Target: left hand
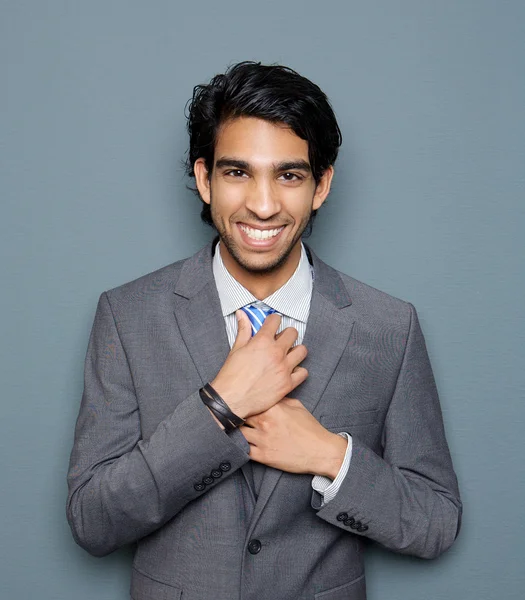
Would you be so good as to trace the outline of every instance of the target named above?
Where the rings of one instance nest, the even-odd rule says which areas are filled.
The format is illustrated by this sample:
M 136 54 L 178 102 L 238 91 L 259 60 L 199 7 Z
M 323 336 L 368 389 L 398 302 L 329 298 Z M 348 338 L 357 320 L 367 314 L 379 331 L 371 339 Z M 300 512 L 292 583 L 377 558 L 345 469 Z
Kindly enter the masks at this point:
M 333 479 L 341 466 L 347 446 L 347 440 L 329 431 L 321 425 L 299 400 L 286 397 L 265 411 L 246 418 L 246 424 L 239 427 L 241 431 L 250 445 L 250 458 L 274 468 L 293 473 L 307 473 L 316 475 L 325 475 Z

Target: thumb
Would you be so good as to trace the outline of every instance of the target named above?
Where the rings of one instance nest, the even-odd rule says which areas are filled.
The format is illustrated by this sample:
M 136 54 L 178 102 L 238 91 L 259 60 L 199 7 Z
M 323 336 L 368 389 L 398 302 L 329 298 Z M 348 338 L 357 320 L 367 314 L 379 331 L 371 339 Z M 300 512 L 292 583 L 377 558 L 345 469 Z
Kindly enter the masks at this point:
M 252 336 L 252 330 L 251 323 L 247 315 L 241 310 L 237 310 L 235 314 L 237 322 L 238 328 L 237 335 L 233 346 L 231 351 L 237 350 L 245 346 L 250 340 Z

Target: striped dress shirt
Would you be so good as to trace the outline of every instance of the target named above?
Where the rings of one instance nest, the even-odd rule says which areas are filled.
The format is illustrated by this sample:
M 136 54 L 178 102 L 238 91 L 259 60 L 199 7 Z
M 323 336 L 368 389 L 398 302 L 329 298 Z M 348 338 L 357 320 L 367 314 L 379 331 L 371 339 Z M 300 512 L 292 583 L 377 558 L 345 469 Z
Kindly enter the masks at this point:
M 295 327 L 298 332 L 298 337 L 294 345 L 302 343 L 309 314 L 313 283 L 314 272 L 308 261 L 304 245 L 301 244 L 301 255 L 299 263 L 291 278 L 281 287 L 261 302 L 256 298 L 231 275 L 225 266 L 221 258 L 219 241 L 216 246 L 213 261 L 213 273 L 219 297 L 230 348 L 233 346 L 237 333 L 237 322 L 235 316 L 235 311 L 246 305 L 253 304 L 272 308 L 282 316 L 281 322 L 278 333 L 287 327 Z M 347 447 L 342 465 L 335 479 L 320 475 L 315 475 L 312 480 L 311 485 L 322 497 L 322 507 L 335 496 L 347 472 L 350 463 L 352 448 L 352 439 L 350 434 L 346 432 L 337 433 L 348 440 Z

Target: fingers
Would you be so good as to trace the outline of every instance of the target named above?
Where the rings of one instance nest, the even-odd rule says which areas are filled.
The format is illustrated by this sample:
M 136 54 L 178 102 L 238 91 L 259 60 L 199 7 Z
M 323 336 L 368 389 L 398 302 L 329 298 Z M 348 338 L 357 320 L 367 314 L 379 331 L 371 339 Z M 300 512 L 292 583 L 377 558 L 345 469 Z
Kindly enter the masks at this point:
M 292 384 L 293 385 L 292 389 L 295 388 L 306 380 L 308 376 L 308 372 L 306 368 L 302 367 L 296 367 L 291 374 Z
M 276 338 L 276 343 L 284 350 L 288 351 L 294 344 L 298 337 L 298 332 L 296 328 L 292 327 L 286 327 Z
M 259 336 L 268 336 L 277 341 L 282 348 L 287 350 L 292 347 L 298 337 L 298 332 L 296 328 L 292 327 L 288 327 L 278 333 L 277 332 L 281 323 L 282 316 L 278 313 L 272 313 L 266 317 L 266 318 L 257 334 Z
M 271 336 L 274 339 L 281 322 L 281 315 L 278 313 L 273 313 L 268 315 L 264 321 L 258 332 L 258 335 L 262 334 Z
M 246 345 L 251 338 L 252 334 L 252 328 L 251 323 L 247 315 L 241 310 L 237 310 L 235 314 L 236 316 L 238 327 L 237 335 L 233 346 L 232 347 L 232 351 L 237 350 L 242 347 Z
M 280 404 L 284 403 L 285 404 L 292 407 L 301 407 L 307 410 L 302 402 L 298 399 L 293 398 L 286 396 L 278 403 Z
M 306 358 L 307 354 L 307 347 L 302 344 L 296 346 L 289 351 L 285 359 L 289 369 L 292 371 Z

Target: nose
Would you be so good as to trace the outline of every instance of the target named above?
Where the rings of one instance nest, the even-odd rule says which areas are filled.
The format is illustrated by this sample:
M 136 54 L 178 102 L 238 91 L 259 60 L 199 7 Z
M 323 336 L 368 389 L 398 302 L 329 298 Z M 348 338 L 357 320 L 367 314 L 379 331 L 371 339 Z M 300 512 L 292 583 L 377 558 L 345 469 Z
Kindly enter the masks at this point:
M 245 203 L 247 209 L 249 210 L 261 220 L 265 220 L 269 219 L 280 212 L 281 206 L 278 196 L 271 182 L 266 180 L 253 181 L 253 185 L 248 192 Z

